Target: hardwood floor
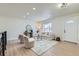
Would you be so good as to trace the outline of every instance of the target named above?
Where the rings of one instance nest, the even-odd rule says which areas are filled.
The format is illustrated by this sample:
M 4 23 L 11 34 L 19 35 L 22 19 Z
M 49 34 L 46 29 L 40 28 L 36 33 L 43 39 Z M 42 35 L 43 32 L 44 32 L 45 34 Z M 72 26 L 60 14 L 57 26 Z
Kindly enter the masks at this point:
M 60 42 L 58 43 L 47 51 L 48 52 L 46 52 L 41 56 L 79 56 L 79 44 L 77 44 L 66 42 Z M 22 44 L 18 43 L 13 43 L 15 44 L 9 44 L 7 45 L 6 56 L 38 56 L 30 49 L 28 49 L 24 48 Z

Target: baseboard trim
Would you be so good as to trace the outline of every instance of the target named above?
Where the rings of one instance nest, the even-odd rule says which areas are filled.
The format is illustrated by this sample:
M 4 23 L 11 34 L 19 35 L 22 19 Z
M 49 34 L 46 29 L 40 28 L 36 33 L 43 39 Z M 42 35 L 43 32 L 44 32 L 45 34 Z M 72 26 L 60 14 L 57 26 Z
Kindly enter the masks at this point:
M 67 42 L 77 44 L 79 44 L 78 42 L 72 42 L 64 40 L 63 41 L 63 42 Z
M 13 44 L 19 42 L 19 40 L 17 39 L 13 39 L 15 40 L 7 40 L 7 44 Z

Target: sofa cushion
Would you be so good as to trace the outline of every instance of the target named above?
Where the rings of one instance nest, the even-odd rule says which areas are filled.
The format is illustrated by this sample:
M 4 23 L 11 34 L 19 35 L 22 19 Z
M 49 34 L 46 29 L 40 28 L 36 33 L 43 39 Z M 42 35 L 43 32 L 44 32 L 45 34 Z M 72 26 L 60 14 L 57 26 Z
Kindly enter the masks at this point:
M 31 42 L 35 40 L 33 38 L 29 38 L 28 41 Z

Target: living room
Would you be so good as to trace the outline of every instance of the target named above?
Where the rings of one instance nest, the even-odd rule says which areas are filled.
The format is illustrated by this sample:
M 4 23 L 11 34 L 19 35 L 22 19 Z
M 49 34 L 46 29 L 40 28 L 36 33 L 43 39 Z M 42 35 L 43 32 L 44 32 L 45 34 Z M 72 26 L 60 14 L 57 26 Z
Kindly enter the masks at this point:
M 79 44 L 79 19 L 78 21 L 79 17 L 79 3 L 38 3 L 40 4 L 36 3 L 4 3 L 0 4 L 0 33 L 5 32 L 3 31 L 7 31 L 7 43 L 5 52 L 5 56 L 55 56 L 59 55 L 70 56 L 76 55 L 77 57 L 79 54 L 78 50 Z

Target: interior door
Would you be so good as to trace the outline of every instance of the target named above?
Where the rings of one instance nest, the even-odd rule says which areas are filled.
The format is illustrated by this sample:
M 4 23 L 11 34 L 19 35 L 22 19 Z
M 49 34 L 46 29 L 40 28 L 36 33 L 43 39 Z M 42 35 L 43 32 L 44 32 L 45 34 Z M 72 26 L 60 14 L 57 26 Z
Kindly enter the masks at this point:
M 64 40 L 67 41 L 73 42 L 77 42 L 77 34 L 76 30 L 77 32 L 77 27 L 76 22 L 72 20 L 69 20 L 65 22 L 64 31 L 64 38 L 65 36 Z

